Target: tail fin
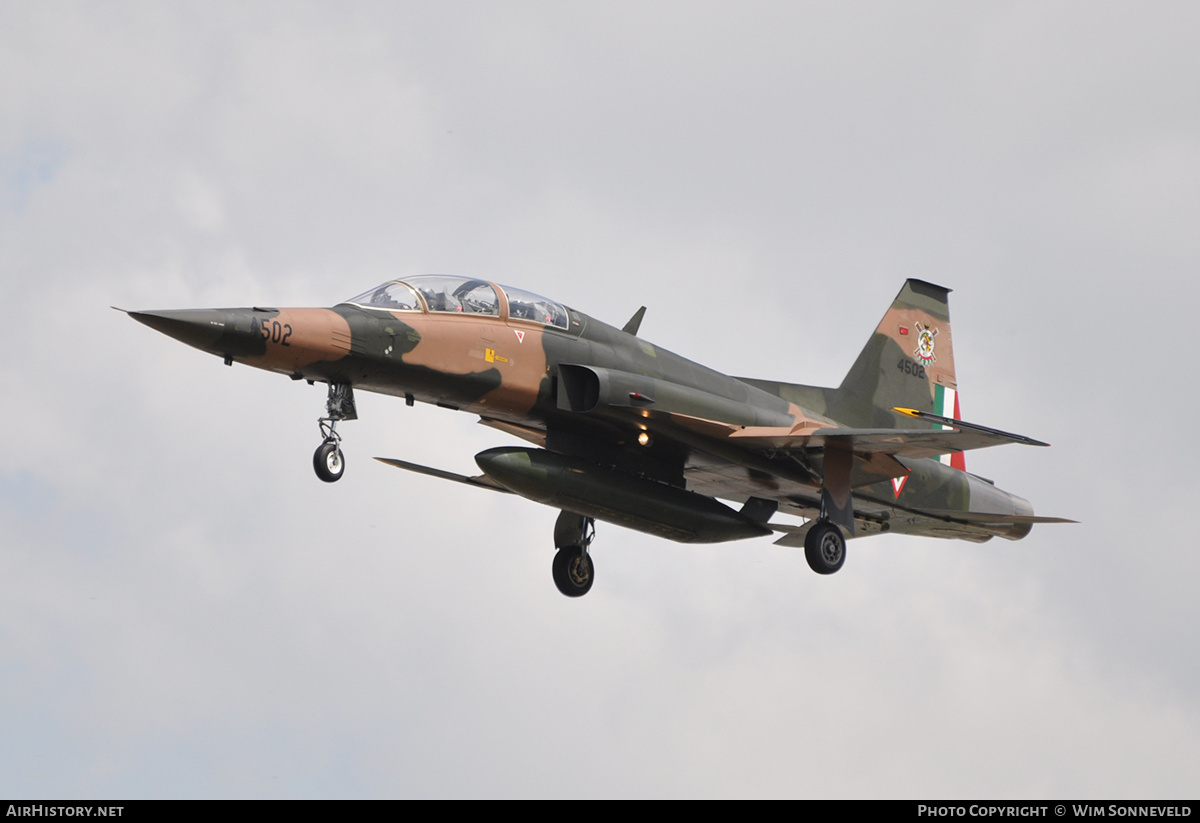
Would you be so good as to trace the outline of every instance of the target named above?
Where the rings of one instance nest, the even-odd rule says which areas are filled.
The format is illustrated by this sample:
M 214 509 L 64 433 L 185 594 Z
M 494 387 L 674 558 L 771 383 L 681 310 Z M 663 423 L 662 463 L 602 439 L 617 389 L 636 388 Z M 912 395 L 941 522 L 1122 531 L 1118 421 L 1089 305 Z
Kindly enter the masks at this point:
M 917 409 L 956 419 L 960 418 L 947 296 L 950 290 L 921 280 L 908 279 L 839 387 L 833 392 L 828 409 L 830 416 L 846 425 L 867 428 L 926 428 L 928 424 L 891 411 L 896 406 Z M 942 461 L 962 470 L 965 464 L 961 453 L 943 456 Z

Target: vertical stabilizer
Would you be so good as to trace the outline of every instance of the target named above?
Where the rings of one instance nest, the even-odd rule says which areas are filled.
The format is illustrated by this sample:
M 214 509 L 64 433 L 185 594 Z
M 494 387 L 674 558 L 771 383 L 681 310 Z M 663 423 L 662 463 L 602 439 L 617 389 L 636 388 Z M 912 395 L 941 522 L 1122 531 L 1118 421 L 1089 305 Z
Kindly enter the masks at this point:
M 892 412 L 893 407 L 913 408 L 956 419 L 960 418 L 947 296 L 950 290 L 921 280 L 908 279 L 832 398 L 828 410 L 830 416 L 847 426 L 870 428 L 925 428 L 929 424 Z M 958 468 L 964 468 L 962 454 L 944 456 L 944 461 Z

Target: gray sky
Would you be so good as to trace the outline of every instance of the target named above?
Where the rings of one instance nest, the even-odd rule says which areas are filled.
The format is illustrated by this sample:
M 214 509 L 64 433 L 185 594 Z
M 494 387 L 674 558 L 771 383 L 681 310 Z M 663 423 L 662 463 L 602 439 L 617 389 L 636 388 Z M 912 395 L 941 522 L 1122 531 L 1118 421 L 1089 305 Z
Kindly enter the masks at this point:
M 1197 398 L 1194 319 L 1200 246 L 1200 8 L 1193 3 L 258 3 L 0 3 L 0 289 L 8 459 L 0 470 L 0 796 L 614 796 L 1195 797 L 1200 773 L 1200 613 L 1194 531 Z M 801 552 L 762 540 L 688 547 L 600 524 L 595 589 L 579 602 L 562 598 L 551 583 L 553 509 L 393 470 L 369 459 L 383 454 L 470 473 L 473 453 L 511 440 L 463 415 L 360 394 L 360 420 L 346 425 L 347 477 L 327 487 L 310 470 L 324 391 L 191 351 L 107 308 L 329 305 L 391 277 L 426 272 L 467 274 L 537 290 L 616 325 L 646 303 L 643 337 L 727 373 L 836 385 L 907 276 L 950 286 L 963 417 L 1053 442 L 1051 450 L 1008 448 L 969 454 L 967 466 L 1078 526 L 1039 527 L 1022 542 L 978 545 L 887 536 L 852 542 L 845 570 L 830 579 L 811 574 Z

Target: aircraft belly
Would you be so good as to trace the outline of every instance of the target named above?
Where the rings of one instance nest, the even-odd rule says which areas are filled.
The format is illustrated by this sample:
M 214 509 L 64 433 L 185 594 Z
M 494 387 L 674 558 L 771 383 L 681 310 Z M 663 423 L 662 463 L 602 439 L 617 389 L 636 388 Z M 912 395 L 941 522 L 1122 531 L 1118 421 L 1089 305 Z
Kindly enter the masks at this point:
M 820 490 L 815 486 L 730 463 L 714 463 L 698 464 L 690 460 L 684 471 L 687 489 L 706 496 L 740 502 L 744 502 L 752 497 L 779 501 L 781 509 L 797 508 L 797 501 L 801 501 L 799 508 L 806 509 L 811 505 L 819 508 Z

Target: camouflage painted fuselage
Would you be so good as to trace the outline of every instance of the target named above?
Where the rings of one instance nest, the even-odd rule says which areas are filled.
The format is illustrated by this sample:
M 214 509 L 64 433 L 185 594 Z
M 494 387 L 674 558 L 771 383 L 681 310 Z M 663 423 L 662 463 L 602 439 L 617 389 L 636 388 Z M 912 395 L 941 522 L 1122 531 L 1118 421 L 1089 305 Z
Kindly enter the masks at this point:
M 425 298 L 404 310 L 347 302 L 328 309 L 222 309 L 130 313 L 139 321 L 225 359 L 309 381 L 339 384 L 464 411 L 555 454 L 609 471 L 634 483 L 650 482 L 743 504 L 747 522 L 763 522 L 776 510 L 815 519 L 822 509 L 822 488 L 842 464 L 852 493 L 852 535 L 890 531 L 982 541 L 998 535 L 1017 540 L 1029 532 L 1033 519 L 1030 504 L 962 470 L 961 453 L 939 460 L 946 448 L 919 449 L 908 443 L 889 446 L 888 433 L 927 432 L 932 424 L 896 412 L 896 406 L 957 418 L 954 366 L 945 288 L 909 280 L 840 387 L 826 388 L 734 378 L 695 363 L 636 337 L 636 322 L 627 332 L 565 307 L 565 319 L 554 324 L 521 318 L 501 286 L 491 313 L 433 311 Z M 708 539 L 730 539 L 714 531 Z M 767 532 L 762 528 L 733 537 Z

